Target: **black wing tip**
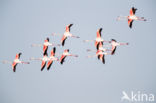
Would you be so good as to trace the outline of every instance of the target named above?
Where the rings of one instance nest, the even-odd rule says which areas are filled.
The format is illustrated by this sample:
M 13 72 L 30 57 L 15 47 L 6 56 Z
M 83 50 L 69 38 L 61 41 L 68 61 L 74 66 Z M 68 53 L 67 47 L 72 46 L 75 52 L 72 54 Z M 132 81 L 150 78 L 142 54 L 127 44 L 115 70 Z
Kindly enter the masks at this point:
M 115 54 L 115 50 L 114 49 L 111 53 L 111 55 L 114 55 Z
M 133 7 L 131 8 L 136 10 L 138 9 L 133 6 Z
M 68 38 L 65 38 L 62 42 L 62 46 L 64 46 L 65 42 L 65 40 Z
M 50 67 L 47 67 L 48 72 L 50 69 Z
M 54 47 L 53 50 L 54 54 L 56 51 L 56 47 Z
M 132 29 L 132 26 L 129 26 L 130 29 Z
M 99 50 L 99 47 L 100 43 L 98 43 L 96 47 L 97 50 Z
M 98 55 L 98 59 L 100 59 L 100 55 Z
M 43 54 L 43 56 L 48 56 L 47 49 Z
M 104 54 L 102 60 L 103 64 L 105 64 L 105 60 L 104 56 L 105 56 Z
M 133 21 L 131 21 L 129 26 L 131 30 L 132 26 Z
M 16 69 L 13 69 L 13 72 L 16 72 Z
M 60 64 L 63 65 L 63 61 L 61 61 Z
M 42 72 L 43 70 L 45 66 L 44 65 L 41 69 Z
M 41 70 L 42 72 L 45 67 L 46 65 L 46 62 L 43 67 L 42 66 Z
M 111 41 L 115 41 L 116 43 L 116 40 L 115 39 L 111 39 Z
M 47 37 L 47 41 L 49 41 L 49 37 Z
M 111 53 L 111 55 L 114 55 L 116 50 L 116 47 Z
M 70 24 L 68 25 L 71 26 L 74 24 L 72 23 Z
M 64 46 L 64 42 L 62 42 L 62 46 Z

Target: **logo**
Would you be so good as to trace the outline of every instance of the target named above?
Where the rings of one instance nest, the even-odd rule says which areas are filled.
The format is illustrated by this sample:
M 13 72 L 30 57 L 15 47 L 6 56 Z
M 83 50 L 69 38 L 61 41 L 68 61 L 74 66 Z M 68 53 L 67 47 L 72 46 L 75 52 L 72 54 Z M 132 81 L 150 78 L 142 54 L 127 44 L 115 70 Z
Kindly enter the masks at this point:
M 150 94 L 152 93 L 148 94 L 138 91 L 137 92 L 131 91 L 129 94 L 124 91 L 122 91 L 122 94 L 121 101 L 125 101 L 134 102 L 151 102 L 155 101 L 154 98 L 154 94 Z

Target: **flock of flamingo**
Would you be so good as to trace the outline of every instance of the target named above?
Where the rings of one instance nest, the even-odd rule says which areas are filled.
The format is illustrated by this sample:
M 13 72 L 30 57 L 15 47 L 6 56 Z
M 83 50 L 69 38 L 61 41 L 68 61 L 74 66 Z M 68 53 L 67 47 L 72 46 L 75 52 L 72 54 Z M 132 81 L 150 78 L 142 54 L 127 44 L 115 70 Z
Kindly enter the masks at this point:
M 33 48 L 35 46 L 43 46 L 43 57 L 41 58 L 30 58 L 30 60 L 38 60 L 42 61 L 41 68 L 41 72 L 45 67 L 47 63 L 47 70 L 49 70 L 50 69 L 52 64 L 55 61 L 59 61 L 61 65 L 62 64 L 64 63 L 66 57 L 69 56 L 78 57 L 78 55 L 73 54 L 69 53 L 69 49 L 65 49 L 63 53 L 61 54 L 60 58 L 56 57 L 55 58 L 56 52 L 56 47 L 54 46 L 61 46 L 62 44 L 62 48 L 65 44 L 65 42 L 67 38 L 71 37 L 76 38 L 80 38 L 77 36 L 73 35 L 70 31 L 71 28 L 73 24 L 69 24 L 68 26 L 67 24 L 65 31 L 61 40 L 61 45 L 59 44 L 54 44 L 49 42 L 49 38 L 46 38 L 46 39 L 43 44 L 37 44 L 39 45 L 33 44 L 32 43 Z M 122 43 L 118 42 L 114 39 L 112 39 L 109 41 L 104 40 L 101 36 L 102 28 L 101 28 L 97 30 L 97 35 L 95 40 L 84 40 L 84 42 L 94 41 L 95 43 L 96 50 L 87 49 L 87 52 L 92 51 L 94 51 L 95 55 L 91 56 L 87 56 L 88 58 L 96 56 L 99 60 L 101 60 L 104 65 L 105 63 L 105 55 L 114 55 L 116 50 L 117 46 L 126 45 L 128 45 L 128 43 Z M 120 16 L 116 19 L 119 20 L 125 19 L 128 20 L 128 24 L 130 28 L 132 28 L 132 24 L 134 20 L 142 21 L 146 21 L 147 20 L 143 18 L 145 17 L 139 17 L 135 16 L 136 8 L 132 7 L 130 10 L 130 15 L 128 16 Z M 13 62 L 12 62 L 5 60 L 4 59 L 3 63 L 7 63 L 12 64 L 13 73 L 14 71 L 15 73 L 17 64 L 29 64 L 30 62 L 21 61 L 20 58 L 20 57 L 22 53 L 18 53 L 15 58 Z M 48 48 L 48 46 L 53 46 L 53 49 L 51 51 L 50 57 L 48 57 L 48 52 L 47 54 Z M 104 43 L 108 43 L 108 45 L 104 45 Z M 53 34 L 56 35 L 58 34 Z

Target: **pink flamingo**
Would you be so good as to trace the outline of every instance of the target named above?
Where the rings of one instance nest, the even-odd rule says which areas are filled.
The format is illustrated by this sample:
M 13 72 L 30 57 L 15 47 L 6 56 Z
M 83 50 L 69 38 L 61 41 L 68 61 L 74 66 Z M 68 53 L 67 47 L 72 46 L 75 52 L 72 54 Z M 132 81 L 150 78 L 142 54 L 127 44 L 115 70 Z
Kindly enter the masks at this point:
M 13 62 L 13 63 L 9 61 L 3 61 L 3 63 L 7 63 L 12 64 L 13 73 L 14 72 L 16 72 L 16 68 L 17 64 L 31 64 L 29 62 L 25 62 L 20 60 L 20 57 L 22 53 L 18 53 L 17 55 L 16 53 L 16 56 Z
M 77 36 L 75 36 L 70 33 L 70 29 L 73 24 L 70 24 L 66 26 L 66 30 L 64 34 L 63 35 L 63 36 L 61 40 L 62 46 L 64 46 L 65 42 L 65 41 L 67 38 L 68 37 L 80 38 Z
M 51 55 L 47 64 L 47 70 L 49 70 L 54 60 L 55 61 L 59 61 L 59 59 L 55 57 L 56 48 L 54 47 L 52 51 L 51 49 Z
M 67 50 L 64 50 L 63 54 L 62 54 L 60 59 L 60 63 L 63 64 L 64 61 L 67 56 L 71 56 L 78 57 L 78 55 L 74 55 L 69 53 L 69 49 L 65 49 Z
M 117 46 L 124 45 L 128 45 L 130 43 L 119 43 L 114 39 L 113 38 L 110 42 L 112 47 L 112 50 L 111 54 L 114 55 L 116 50 Z
M 95 47 L 98 48 L 97 45 L 101 42 L 103 45 L 103 42 L 109 42 L 104 40 L 103 40 L 101 36 L 102 28 L 100 28 L 99 30 L 98 28 L 96 35 L 97 33 L 96 39 L 94 40 L 84 40 L 84 42 L 95 41 Z
M 141 17 L 135 16 L 135 13 L 137 9 L 133 7 L 130 9 L 130 15 L 128 16 L 120 16 L 116 19 L 119 20 L 124 19 L 124 18 L 128 19 L 128 24 L 130 28 L 132 28 L 132 24 L 134 20 L 142 21 L 146 21 L 147 20 L 143 18 L 145 17 Z

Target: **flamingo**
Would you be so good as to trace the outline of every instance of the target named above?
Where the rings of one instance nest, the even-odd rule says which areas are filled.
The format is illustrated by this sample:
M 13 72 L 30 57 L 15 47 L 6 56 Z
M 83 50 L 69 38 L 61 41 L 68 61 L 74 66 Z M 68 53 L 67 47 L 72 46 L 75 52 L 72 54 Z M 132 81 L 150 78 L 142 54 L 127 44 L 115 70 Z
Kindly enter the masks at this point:
M 136 13 L 137 8 L 132 7 L 130 10 L 130 15 L 128 16 L 120 16 L 116 19 L 119 20 L 124 19 L 124 18 L 128 19 L 128 24 L 130 28 L 132 28 L 132 24 L 134 20 L 142 21 L 146 21 L 147 20 L 143 18 L 145 17 L 141 17 L 135 16 L 135 11 Z
M 41 60 L 42 62 L 41 66 L 41 70 L 42 72 L 45 67 L 48 60 L 51 60 L 48 58 L 48 54 L 44 54 L 42 58 L 33 58 L 33 57 L 29 59 L 32 60 Z
M 13 62 L 7 61 L 6 60 L 2 62 L 5 63 L 12 64 L 13 73 L 14 72 L 16 72 L 16 68 L 17 64 L 31 64 L 29 62 L 25 62 L 20 60 L 20 55 L 21 57 L 22 53 L 18 53 L 17 55 L 16 53 L 16 56 Z
M 67 38 L 68 37 L 80 38 L 77 36 L 75 36 L 70 33 L 70 29 L 73 24 L 70 24 L 66 26 L 66 30 L 64 34 L 63 35 L 63 36 L 61 40 L 62 46 L 64 46 L 65 42 L 65 41 Z
M 45 41 L 44 39 L 43 48 L 43 55 L 47 54 L 48 46 L 60 46 L 60 44 L 54 44 L 49 42 L 49 38 L 47 37 Z M 35 45 L 37 44 L 32 44 L 33 48 L 35 46 L 43 46 L 41 44 Z
M 98 58 L 99 59 L 101 60 L 104 65 L 105 63 L 105 55 L 110 55 L 110 53 L 102 51 L 103 50 L 97 50 L 96 55 Z
M 114 55 L 116 50 L 117 46 L 124 45 L 128 45 L 130 43 L 118 43 L 115 39 L 111 39 L 110 44 L 111 42 L 112 50 L 111 54 Z
M 55 46 L 52 51 L 51 49 L 51 55 L 47 64 L 47 70 L 49 70 L 54 60 L 55 61 L 59 61 L 59 59 L 55 57 L 55 53 L 56 49 Z
M 42 59 L 41 70 L 42 72 L 44 68 L 45 68 L 46 64 L 49 59 L 47 54 L 45 54 Z
M 111 53 L 102 51 L 103 50 L 97 50 L 96 55 L 90 56 L 87 57 L 90 58 L 95 56 L 99 58 L 98 59 L 102 61 L 103 64 L 105 64 L 105 55 L 111 55 Z
M 65 49 L 67 50 L 64 50 L 63 54 L 62 54 L 60 59 L 60 63 L 63 64 L 64 61 L 67 56 L 71 56 L 78 57 L 78 55 L 74 55 L 69 53 L 69 49 Z
M 100 28 L 99 30 L 98 28 L 96 35 L 97 33 L 96 39 L 94 40 L 84 40 L 84 42 L 95 41 L 95 47 L 98 49 L 97 45 L 101 42 L 103 45 L 103 42 L 109 42 L 104 40 L 101 38 L 101 36 L 102 28 Z
M 95 45 L 97 48 L 97 46 L 101 41 L 102 45 L 104 40 L 101 38 L 101 36 L 102 28 L 101 28 L 97 30 L 97 36 L 95 41 Z

